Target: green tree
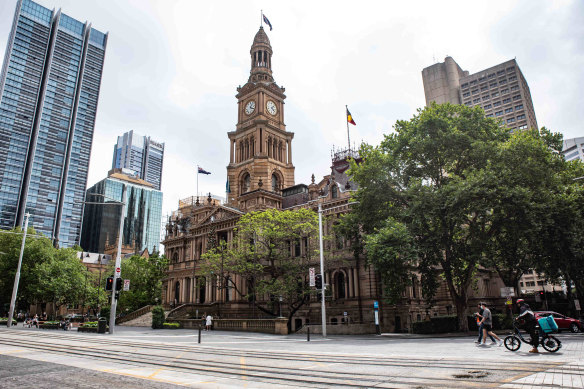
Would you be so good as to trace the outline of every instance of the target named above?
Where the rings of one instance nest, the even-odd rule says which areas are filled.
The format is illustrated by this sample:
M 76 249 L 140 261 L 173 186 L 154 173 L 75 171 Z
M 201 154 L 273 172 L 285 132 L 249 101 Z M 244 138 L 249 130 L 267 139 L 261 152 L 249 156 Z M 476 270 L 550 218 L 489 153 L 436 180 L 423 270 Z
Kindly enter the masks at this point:
M 92 288 L 92 282 L 88 282 L 86 278 L 91 277 L 88 273 L 86 268 L 79 259 L 75 250 L 70 248 L 63 248 L 61 249 L 55 249 L 55 254 L 48 260 L 38 265 L 36 270 L 36 274 L 38 278 L 38 293 L 36 301 L 49 302 L 53 304 L 55 308 L 65 305 L 78 305 L 87 298 L 86 288 Z
M 148 258 L 135 255 L 122 261 L 122 279 L 130 279 L 130 291 L 121 291 L 118 303 L 119 312 L 131 312 L 147 305 L 157 304 L 162 301 L 162 279 L 166 276 L 166 272 L 168 265 L 168 260 L 162 255 L 155 253 Z M 112 266 L 111 271 L 114 271 Z
M 372 249 L 386 243 L 396 244 L 399 249 L 367 251 L 367 259 L 383 274 L 389 275 L 393 271 L 403 276 L 390 278 L 395 285 L 384 287 L 395 298 L 406 288 L 411 277 L 405 277 L 407 271 L 421 271 L 424 296 L 431 302 L 437 285 L 436 277 L 437 271 L 444 280 L 456 309 L 460 328 L 467 329 L 466 314 L 468 291 L 480 262 L 487 236 L 488 218 L 492 208 L 487 199 L 477 195 L 466 179 L 472 172 L 485 168 L 498 146 L 509 138 L 509 132 L 492 119 L 486 118 L 481 109 L 449 104 L 433 105 L 422 110 L 409 121 L 397 121 L 394 133 L 386 136 L 378 147 L 363 145 L 360 152 L 363 159 L 361 164 L 352 163 L 350 173 L 359 186 L 355 199 L 359 203 L 354 207 L 355 219 L 367 236 L 366 241 Z M 412 260 L 415 252 L 418 261 Z
M 241 217 L 235 229 L 236 239 L 228 244 L 224 242 L 202 255 L 203 264 L 200 271 L 210 277 L 218 277 L 221 287 L 233 289 L 239 296 L 248 298 L 261 311 L 272 316 L 278 316 L 281 297 L 282 311 L 288 314 L 288 327 L 296 311 L 308 301 L 311 289 L 307 284 L 308 268 L 313 258 L 317 253 L 316 244 L 311 237 L 318 236 L 318 221 L 316 213 L 310 210 L 282 211 L 270 209 L 265 211 L 249 213 Z M 240 290 L 232 277 L 234 273 L 246 279 L 251 290 Z M 293 252 L 296 245 L 302 245 L 306 248 L 301 256 L 295 256 Z M 266 295 L 271 297 L 268 303 L 258 302 L 254 296 Z

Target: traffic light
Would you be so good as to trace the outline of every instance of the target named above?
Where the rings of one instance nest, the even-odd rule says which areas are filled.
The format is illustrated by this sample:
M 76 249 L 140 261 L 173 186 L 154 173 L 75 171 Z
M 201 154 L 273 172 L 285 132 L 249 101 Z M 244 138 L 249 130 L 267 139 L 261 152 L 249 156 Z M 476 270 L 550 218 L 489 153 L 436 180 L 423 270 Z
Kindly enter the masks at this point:
M 315 285 L 316 289 L 322 289 L 322 276 L 321 274 L 317 274 L 316 276 L 315 274 Z
M 106 279 L 106 283 L 105 290 L 107 291 L 111 291 L 113 288 L 113 277 L 109 277 Z
M 123 280 L 121 278 L 117 278 L 116 281 L 116 291 L 121 291 L 122 289 L 123 284 Z

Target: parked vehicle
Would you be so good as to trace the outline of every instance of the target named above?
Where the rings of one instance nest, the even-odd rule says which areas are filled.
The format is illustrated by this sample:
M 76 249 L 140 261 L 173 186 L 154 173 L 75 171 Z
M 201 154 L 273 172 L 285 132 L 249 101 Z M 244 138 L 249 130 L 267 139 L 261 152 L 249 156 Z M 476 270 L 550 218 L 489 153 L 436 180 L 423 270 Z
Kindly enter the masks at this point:
M 534 312 L 536 319 L 544 318 L 551 315 L 554 319 L 558 326 L 558 331 L 566 330 L 570 330 L 571 332 L 576 333 L 584 330 L 584 323 L 580 320 L 568 317 L 553 311 L 536 311 Z

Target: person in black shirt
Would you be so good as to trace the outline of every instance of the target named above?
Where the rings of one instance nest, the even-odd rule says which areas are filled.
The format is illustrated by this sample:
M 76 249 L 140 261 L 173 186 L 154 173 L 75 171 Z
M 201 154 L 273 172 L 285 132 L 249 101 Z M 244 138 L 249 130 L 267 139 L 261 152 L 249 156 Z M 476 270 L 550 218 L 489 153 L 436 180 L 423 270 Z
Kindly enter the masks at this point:
M 537 321 L 535 317 L 528 304 L 522 299 L 518 299 L 516 302 L 519 307 L 519 315 L 516 320 L 520 323 L 523 323 L 522 328 L 526 330 L 530 335 L 531 339 L 531 343 L 533 347 L 529 352 L 532 353 L 538 353 L 539 335 L 536 327 L 537 325 Z

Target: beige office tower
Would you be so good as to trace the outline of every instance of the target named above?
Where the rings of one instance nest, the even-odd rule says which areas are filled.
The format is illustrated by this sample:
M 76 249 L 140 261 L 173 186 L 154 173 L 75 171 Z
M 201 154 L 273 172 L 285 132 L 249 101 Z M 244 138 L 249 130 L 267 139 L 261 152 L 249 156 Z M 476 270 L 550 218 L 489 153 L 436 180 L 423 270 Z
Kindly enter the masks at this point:
M 452 57 L 446 57 L 444 63 L 438 63 L 423 69 L 422 74 L 425 96 L 427 106 L 433 101 L 440 104 L 447 102 L 455 104 L 464 104 L 468 106 L 479 106 L 483 108 L 487 117 L 494 117 L 501 120 L 509 129 L 517 129 L 538 128 L 529 88 L 523 75 L 515 60 L 511 60 L 473 74 L 462 70 Z

